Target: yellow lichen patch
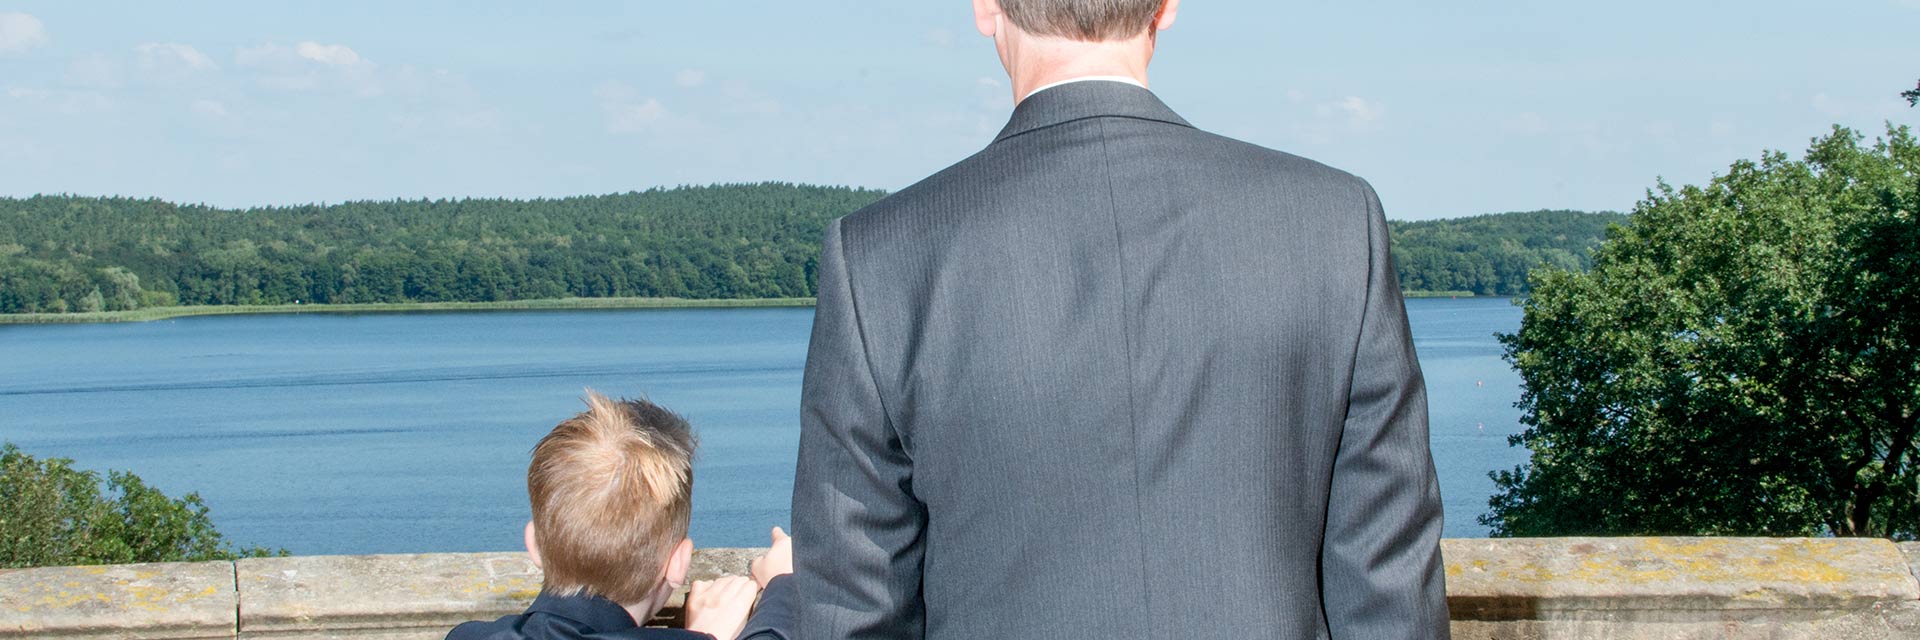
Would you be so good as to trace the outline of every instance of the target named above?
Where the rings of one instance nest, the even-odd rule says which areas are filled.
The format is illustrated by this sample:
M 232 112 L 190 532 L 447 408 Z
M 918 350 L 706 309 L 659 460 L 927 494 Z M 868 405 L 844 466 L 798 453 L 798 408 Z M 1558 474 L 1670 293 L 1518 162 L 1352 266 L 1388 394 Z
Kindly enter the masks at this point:
M 68 592 L 61 592 L 56 595 L 47 595 L 35 602 L 36 607 L 42 609 L 59 609 L 76 607 L 82 604 L 94 601 L 105 602 L 111 602 L 106 594 L 94 593 L 74 595 Z

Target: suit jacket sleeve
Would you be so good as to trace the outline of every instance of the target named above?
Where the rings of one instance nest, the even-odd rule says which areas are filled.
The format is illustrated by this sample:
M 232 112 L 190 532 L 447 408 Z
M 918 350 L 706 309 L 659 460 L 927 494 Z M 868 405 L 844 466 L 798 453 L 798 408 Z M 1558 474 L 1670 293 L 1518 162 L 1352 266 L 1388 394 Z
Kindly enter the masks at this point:
M 794 588 L 790 574 L 773 578 L 762 593 L 755 611 L 739 636 L 737 640 L 796 640 L 793 630 Z
M 1446 639 L 1450 635 L 1439 543 L 1443 516 L 1429 444 L 1426 395 L 1389 246 L 1387 225 L 1376 193 L 1363 185 L 1369 232 L 1367 294 L 1352 374 L 1348 412 L 1334 465 L 1322 559 L 1324 609 L 1332 639 Z
M 870 362 L 855 288 L 844 249 L 842 223 L 836 220 L 827 230 L 817 270 L 818 301 L 803 383 L 801 429 L 792 511 L 795 530 L 796 632 L 800 638 L 828 640 L 871 638 L 910 639 L 924 635 L 921 569 L 925 509 L 912 493 L 912 462 L 884 407 Z

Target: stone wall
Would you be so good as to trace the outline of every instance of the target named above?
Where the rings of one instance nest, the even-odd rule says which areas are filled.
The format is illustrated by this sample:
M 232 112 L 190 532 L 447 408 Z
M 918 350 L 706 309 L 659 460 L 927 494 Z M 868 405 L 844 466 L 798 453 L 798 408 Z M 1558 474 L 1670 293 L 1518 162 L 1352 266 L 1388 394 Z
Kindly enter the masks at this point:
M 1897 545 L 1883 540 L 1692 538 L 1569 538 L 1559 539 L 1448 540 L 1443 543 L 1455 639 L 1688 638 L 1920 638 L 1920 544 Z M 0 571 L 0 638 L 136 638 L 439 639 L 456 623 L 517 613 L 537 594 L 541 576 L 522 553 L 276 558 L 226 562 L 54 568 Z M 695 578 L 743 573 L 755 549 L 709 549 L 696 553 Z M 678 610 L 678 599 L 659 623 L 671 623 Z

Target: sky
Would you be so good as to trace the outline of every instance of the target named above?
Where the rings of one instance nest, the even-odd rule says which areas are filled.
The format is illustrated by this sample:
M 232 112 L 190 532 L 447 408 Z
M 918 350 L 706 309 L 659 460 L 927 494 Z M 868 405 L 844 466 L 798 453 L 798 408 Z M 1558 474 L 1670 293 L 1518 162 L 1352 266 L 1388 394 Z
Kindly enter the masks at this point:
M 64 193 L 139 196 L 227 207 L 393 198 L 562 197 L 707 183 L 778 181 L 899 189 L 982 148 L 1005 121 L 1014 104 L 991 43 L 974 32 L 968 0 L 865 0 L 674 2 L 335 1 L 329 2 L 0 0 L 0 196 Z M 1920 118 L 1897 94 L 1920 81 L 1920 0 L 1504 2 L 1188 0 L 1173 28 L 1162 34 L 1150 81 L 1163 100 L 1200 128 L 1315 159 L 1360 175 L 1376 186 L 1391 218 L 1420 219 L 1533 209 L 1629 210 L 1658 180 L 1694 185 L 1768 149 L 1797 153 L 1838 123 L 1873 135 Z

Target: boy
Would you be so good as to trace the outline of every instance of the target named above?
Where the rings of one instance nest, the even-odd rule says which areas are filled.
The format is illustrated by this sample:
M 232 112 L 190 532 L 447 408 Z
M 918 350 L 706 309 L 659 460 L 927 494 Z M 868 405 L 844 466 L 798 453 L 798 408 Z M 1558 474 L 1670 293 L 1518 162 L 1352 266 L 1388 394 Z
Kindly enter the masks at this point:
M 686 640 L 792 640 L 786 629 L 791 586 L 779 574 L 791 572 L 790 544 L 776 528 L 774 551 L 752 565 L 755 580 L 733 577 L 695 583 L 687 600 L 687 630 L 642 628 L 686 580 L 694 544 L 687 537 L 695 440 L 687 421 L 665 409 L 642 400 L 613 400 L 589 391 L 588 411 L 560 424 L 535 447 L 527 478 L 533 516 L 525 529 L 525 543 L 532 561 L 545 572 L 542 592 L 524 614 L 457 626 L 447 640 L 677 639 Z M 748 617 L 760 588 L 767 591 L 751 621 Z

